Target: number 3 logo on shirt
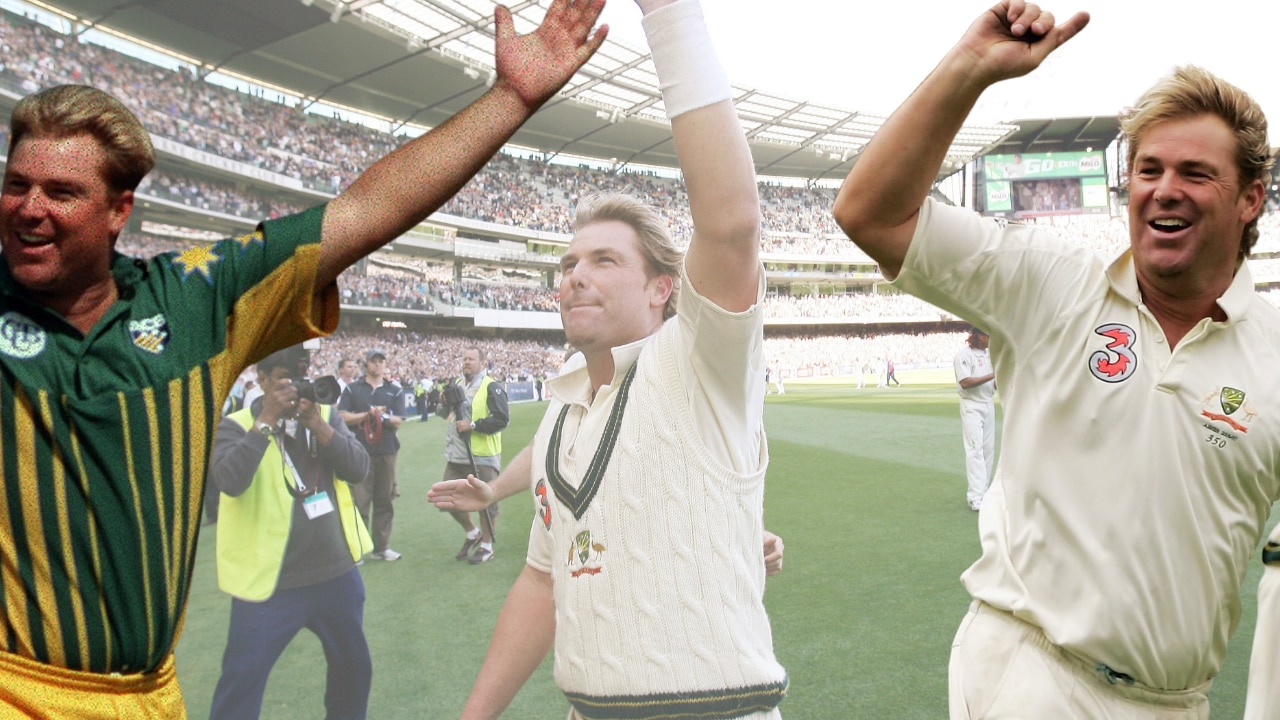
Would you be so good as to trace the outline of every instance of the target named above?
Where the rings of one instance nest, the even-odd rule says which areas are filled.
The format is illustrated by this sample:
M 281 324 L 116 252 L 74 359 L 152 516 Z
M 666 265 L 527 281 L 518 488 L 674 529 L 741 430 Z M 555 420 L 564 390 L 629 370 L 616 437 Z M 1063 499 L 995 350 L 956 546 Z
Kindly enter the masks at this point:
M 1098 350 L 1091 355 L 1088 362 L 1090 371 L 1097 379 L 1110 383 L 1118 383 L 1132 376 L 1137 367 L 1137 357 L 1133 350 L 1133 346 L 1136 342 L 1136 335 L 1132 328 L 1122 324 L 1113 323 L 1100 326 L 1093 331 L 1097 334 L 1110 339 L 1104 350 Z
M 547 499 L 547 484 L 545 478 L 539 480 L 534 490 L 539 506 L 538 513 L 547 529 L 551 528 L 552 516 Z

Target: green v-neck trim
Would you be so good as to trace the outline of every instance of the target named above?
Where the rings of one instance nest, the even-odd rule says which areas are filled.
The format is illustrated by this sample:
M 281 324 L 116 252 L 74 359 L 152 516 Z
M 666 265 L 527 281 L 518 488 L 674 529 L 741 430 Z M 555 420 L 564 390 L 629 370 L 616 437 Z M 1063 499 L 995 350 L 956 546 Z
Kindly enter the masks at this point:
M 570 509 L 576 519 L 580 519 L 599 489 L 620 433 L 621 423 L 628 399 L 629 391 L 639 363 L 638 359 L 625 376 L 618 389 L 618 396 L 607 420 L 601 439 L 583 479 L 576 489 L 569 484 L 560 472 L 559 461 L 560 448 L 563 428 L 570 407 L 567 403 L 562 409 L 552 431 L 547 452 L 546 465 L 546 475 L 555 495 L 560 502 Z

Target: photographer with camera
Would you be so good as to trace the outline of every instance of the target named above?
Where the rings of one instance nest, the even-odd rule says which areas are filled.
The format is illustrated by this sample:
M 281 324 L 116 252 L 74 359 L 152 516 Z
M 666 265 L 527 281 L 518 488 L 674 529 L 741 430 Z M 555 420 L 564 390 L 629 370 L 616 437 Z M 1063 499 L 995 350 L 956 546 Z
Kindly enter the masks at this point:
M 219 587 L 233 597 L 223 670 L 214 694 L 210 718 L 258 718 L 269 671 L 292 639 L 305 626 L 319 637 L 329 662 L 325 707 L 328 718 L 364 718 L 371 684 L 372 664 L 362 625 L 365 591 L 356 563 L 373 544 L 356 509 L 348 483 L 360 483 L 368 473 L 370 457 L 333 408 L 314 400 L 332 400 L 337 381 L 332 376 L 312 383 L 303 377 L 310 355 L 300 344 L 269 355 L 257 364 L 259 383 L 266 391 L 254 404 L 224 417 L 216 433 L 208 479 L 221 492 L 216 547 Z
M 386 377 L 386 354 L 380 350 L 371 350 L 365 356 L 365 376 L 350 383 L 342 393 L 338 406 L 342 419 L 354 432 L 370 456 L 371 466 L 367 480 L 353 489 L 357 506 L 370 530 L 374 544 L 372 559 L 390 561 L 398 560 L 402 555 L 389 547 L 394 517 L 393 500 L 398 496 L 396 482 L 396 458 L 400 447 L 397 432 L 406 415 L 404 391 L 400 385 Z
M 485 350 L 473 345 L 463 351 L 463 378 L 445 383 L 438 414 L 447 418 L 446 433 L 444 481 L 471 476 L 487 483 L 497 477 L 501 469 L 501 432 L 509 423 L 508 401 L 504 386 L 487 375 Z M 494 527 L 500 507 L 496 501 L 478 512 L 479 526 L 474 525 L 468 512 L 456 510 L 449 511 L 466 533 L 464 543 L 454 558 L 460 561 L 466 559 L 471 564 L 480 564 L 493 558 Z

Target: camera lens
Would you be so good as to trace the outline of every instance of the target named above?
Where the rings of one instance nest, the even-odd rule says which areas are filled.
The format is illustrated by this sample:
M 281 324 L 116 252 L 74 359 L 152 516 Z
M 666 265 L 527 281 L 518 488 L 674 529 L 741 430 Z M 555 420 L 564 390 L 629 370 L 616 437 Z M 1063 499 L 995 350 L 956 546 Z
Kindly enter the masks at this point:
M 324 376 L 313 380 L 302 378 L 296 379 L 291 382 L 297 390 L 298 397 L 319 404 L 331 405 L 337 402 L 341 393 L 341 387 L 337 380 L 334 376 Z

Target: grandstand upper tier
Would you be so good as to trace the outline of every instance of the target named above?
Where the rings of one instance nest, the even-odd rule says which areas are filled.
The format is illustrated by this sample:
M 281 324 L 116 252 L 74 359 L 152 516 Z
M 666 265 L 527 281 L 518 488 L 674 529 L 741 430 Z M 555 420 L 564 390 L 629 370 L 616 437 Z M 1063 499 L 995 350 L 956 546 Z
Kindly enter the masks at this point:
M 406 125 L 434 127 L 485 92 L 493 65 L 492 0 L 54 0 L 41 6 L 54 9 L 76 33 L 89 28 L 120 34 L 178 56 L 198 68 L 197 74 L 223 73 L 302 97 L 304 105 L 324 103 L 384 118 L 391 133 Z M 649 53 L 608 40 L 594 58 L 513 139 L 514 144 L 550 155 L 567 154 L 630 165 L 675 167 L 676 157 Z M 760 175 L 818 180 L 843 178 L 863 146 L 884 123 L 884 116 L 794 100 L 735 84 L 735 102 Z M 948 176 L 1016 130 L 1014 125 L 970 125 L 963 128 L 952 145 L 940 176 Z M 540 21 L 550 0 L 531 0 L 511 5 L 518 32 L 529 32 Z

